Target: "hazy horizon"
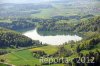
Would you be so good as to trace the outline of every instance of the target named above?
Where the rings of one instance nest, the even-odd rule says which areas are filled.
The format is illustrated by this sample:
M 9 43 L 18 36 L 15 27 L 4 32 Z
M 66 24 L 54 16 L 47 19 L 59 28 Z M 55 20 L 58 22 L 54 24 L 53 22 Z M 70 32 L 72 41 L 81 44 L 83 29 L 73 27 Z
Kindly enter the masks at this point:
M 54 1 L 52 0 L 0 0 L 0 3 L 20 3 L 18 4 L 27 3 L 38 3 L 45 2 Z

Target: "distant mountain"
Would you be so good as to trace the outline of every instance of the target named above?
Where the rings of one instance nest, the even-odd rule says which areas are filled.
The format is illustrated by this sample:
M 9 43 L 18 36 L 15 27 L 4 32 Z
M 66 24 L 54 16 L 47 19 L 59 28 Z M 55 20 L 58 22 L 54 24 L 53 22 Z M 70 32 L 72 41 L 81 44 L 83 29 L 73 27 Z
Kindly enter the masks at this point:
M 42 2 L 47 2 L 51 0 L 0 0 L 1 3 L 17 3 L 15 4 L 21 3 L 19 4 L 28 3 L 42 3 L 40 2 L 44 3 Z
M 51 2 L 62 3 L 69 3 L 67 2 L 73 3 L 71 2 L 77 3 L 75 2 L 80 3 L 88 3 L 96 1 L 100 1 L 100 0 L 54 0 Z

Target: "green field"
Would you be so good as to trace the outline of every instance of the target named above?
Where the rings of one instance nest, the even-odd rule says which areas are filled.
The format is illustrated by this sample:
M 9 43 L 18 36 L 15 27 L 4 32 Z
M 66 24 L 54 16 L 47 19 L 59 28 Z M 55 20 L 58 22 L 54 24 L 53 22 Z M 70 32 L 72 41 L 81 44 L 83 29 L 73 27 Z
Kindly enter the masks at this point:
M 0 66 L 6 66 L 8 65 L 4 64 L 0 63 Z
M 58 50 L 57 46 L 53 46 L 49 45 L 51 46 L 46 46 L 34 48 L 30 49 L 32 51 L 39 51 L 37 50 L 43 51 L 48 54 L 53 54 L 54 53 Z
M 0 18 L 0 22 L 12 23 L 12 21 L 8 19 L 9 20 L 1 20 Z
M 9 53 L 5 55 L 0 56 L 0 59 L 5 59 L 7 63 L 13 64 L 17 66 L 23 65 L 27 64 L 31 66 L 35 66 L 35 64 L 40 64 L 40 63 L 39 59 L 38 59 L 34 57 L 33 58 L 32 51 L 36 50 L 34 51 L 38 50 L 42 50 L 47 53 L 50 54 L 51 54 L 57 51 L 57 47 L 55 46 L 42 46 L 44 47 L 40 47 L 29 49 L 23 50 L 10 53 Z M 57 64 L 56 66 L 58 66 Z M 50 51 L 50 49 L 51 49 L 51 50 Z M 55 66 L 55 65 L 54 64 L 54 66 Z
M 93 13 L 91 14 L 95 15 L 99 15 L 100 13 L 98 12 L 94 12 L 93 9 L 94 7 L 93 6 L 97 7 L 95 8 L 99 8 L 99 6 L 95 4 L 98 4 L 98 2 L 90 2 L 90 4 L 85 4 L 85 3 L 82 5 L 77 5 L 79 4 L 75 5 L 72 5 L 74 4 L 69 5 L 66 3 L 54 3 L 50 4 L 54 7 L 46 9 L 39 9 L 40 11 L 40 13 L 32 14 L 31 17 L 33 17 L 34 19 L 34 17 L 47 19 L 54 16 L 67 16 L 78 15 L 83 16 L 89 14 Z
M 6 60 L 6 62 L 10 63 L 11 64 L 17 65 L 18 66 L 28 64 L 32 66 L 36 65 L 34 64 L 39 64 L 39 60 L 33 57 L 32 58 L 32 54 L 31 51 L 27 50 L 24 50 L 20 51 L 14 52 L 4 55 L 5 56 L 0 56 L 0 58 L 2 58 Z
M 58 6 L 54 5 L 54 8 L 44 9 L 40 9 L 41 12 L 40 13 L 32 14 L 31 17 L 34 17 L 47 19 L 54 16 L 65 16 L 78 15 L 80 13 L 79 10 L 73 9 L 68 9 L 62 8 L 62 6 L 65 7 L 62 5 L 57 4 L 60 6 Z M 81 15 L 82 15 L 82 14 L 81 13 Z
M 52 54 L 56 52 L 57 52 L 57 51 L 59 47 L 57 46 L 53 46 L 49 45 L 47 46 L 35 47 L 30 49 L 26 49 L 20 50 L 14 52 L 14 50 L 10 53 L 3 55 L 0 56 L 0 59 L 5 59 L 6 61 L 4 62 L 11 64 L 13 64 L 17 66 L 21 66 L 22 64 L 22 66 L 26 65 L 35 66 L 36 64 L 41 65 L 41 62 L 40 61 L 38 58 L 33 57 L 32 52 L 33 51 L 43 51 L 48 54 Z M 79 53 L 82 53 L 86 55 L 87 54 L 91 51 L 96 52 L 96 48 L 95 50 L 96 47 L 99 51 L 100 49 L 97 48 L 100 48 L 100 44 L 97 44 L 94 49 L 90 50 L 83 50 Z M 75 46 L 74 44 L 72 48 L 70 44 L 67 45 L 66 45 L 63 47 L 67 50 L 71 50 L 72 51 L 76 50 L 75 47 L 76 49 L 76 44 Z M 42 65 L 43 66 L 64 66 L 64 64 L 53 64 L 51 65 Z M 73 58 L 78 57 L 78 54 L 75 52 L 74 54 L 68 57 L 69 58 Z M 1 66 L 5 66 L 7 65 L 2 65 L 4 64 L 0 65 Z

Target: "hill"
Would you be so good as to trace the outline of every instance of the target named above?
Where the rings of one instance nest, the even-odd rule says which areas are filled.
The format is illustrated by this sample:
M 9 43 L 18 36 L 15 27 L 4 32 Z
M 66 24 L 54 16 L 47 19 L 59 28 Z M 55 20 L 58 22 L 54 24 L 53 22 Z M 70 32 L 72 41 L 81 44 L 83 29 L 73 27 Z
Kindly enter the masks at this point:
M 74 27 L 76 31 L 81 32 L 86 32 L 90 31 L 95 32 L 97 31 L 100 32 L 100 16 L 92 18 L 91 18 L 78 24 Z
M 26 47 L 35 45 L 39 45 L 39 42 L 37 41 L 32 40 L 29 38 L 25 36 L 20 33 L 18 33 L 14 31 L 6 29 L 0 28 L 0 48 L 7 48 L 8 47 L 12 48 L 16 47 L 14 48 L 22 47 Z

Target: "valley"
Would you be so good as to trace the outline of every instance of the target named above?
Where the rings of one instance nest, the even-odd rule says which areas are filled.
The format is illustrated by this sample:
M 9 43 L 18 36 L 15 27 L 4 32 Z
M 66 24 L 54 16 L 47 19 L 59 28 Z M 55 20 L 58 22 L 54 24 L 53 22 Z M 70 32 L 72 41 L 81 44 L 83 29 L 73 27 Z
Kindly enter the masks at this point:
M 100 1 L 98 0 L 52 0 L 50 1 L 44 2 L 40 1 L 43 3 L 0 3 L 0 66 L 99 66 L 100 64 L 100 11 L 100 5 L 99 7 Z

